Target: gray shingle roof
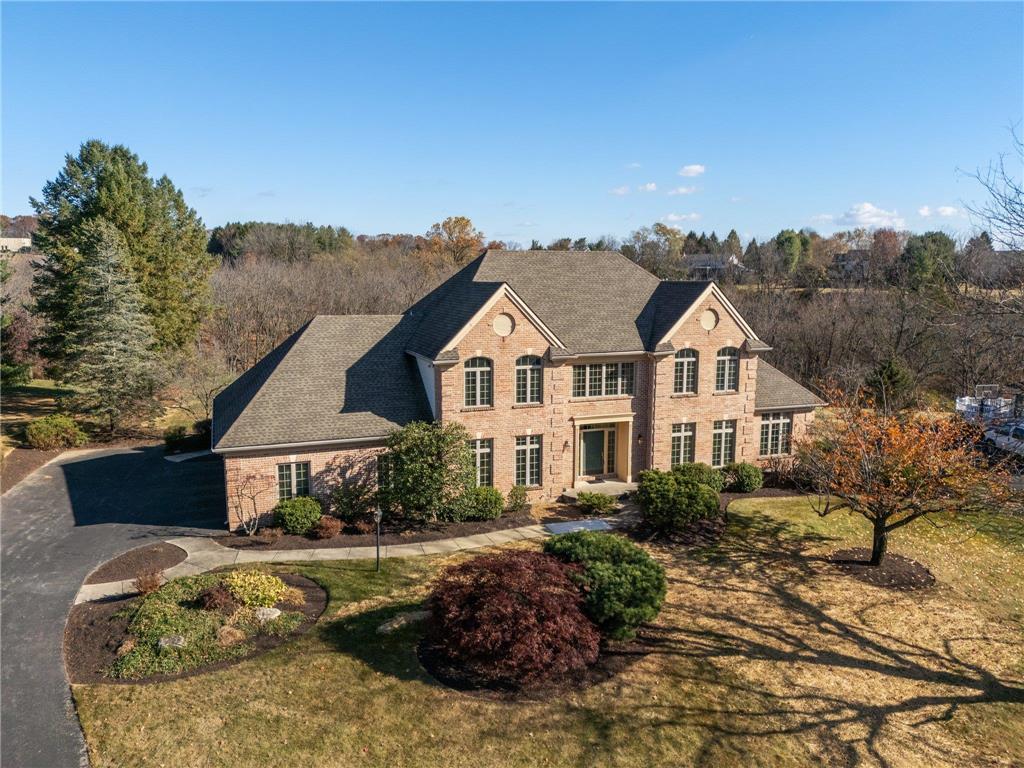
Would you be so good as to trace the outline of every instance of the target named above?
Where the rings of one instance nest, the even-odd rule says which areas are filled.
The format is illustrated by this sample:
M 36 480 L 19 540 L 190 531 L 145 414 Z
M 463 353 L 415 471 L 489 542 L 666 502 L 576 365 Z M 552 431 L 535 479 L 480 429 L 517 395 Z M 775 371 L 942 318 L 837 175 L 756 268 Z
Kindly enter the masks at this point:
M 521 251 L 489 250 L 457 273 L 409 311 L 422 319 L 410 342 L 410 350 L 433 359 L 503 282 L 508 284 L 563 343 L 570 354 L 651 350 L 663 334 L 707 286 L 707 282 L 663 282 L 616 251 Z
M 216 449 L 361 438 L 381 436 L 410 421 L 433 418 L 413 359 L 404 352 L 415 323 L 401 315 L 374 316 L 317 316 L 219 394 L 214 403 L 213 444 Z
M 758 360 L 755 399 L 755 410 L 761 411 L 794 408 L 807 408 L 824 405 L 823 401 L 804 387 L 762 359 Z

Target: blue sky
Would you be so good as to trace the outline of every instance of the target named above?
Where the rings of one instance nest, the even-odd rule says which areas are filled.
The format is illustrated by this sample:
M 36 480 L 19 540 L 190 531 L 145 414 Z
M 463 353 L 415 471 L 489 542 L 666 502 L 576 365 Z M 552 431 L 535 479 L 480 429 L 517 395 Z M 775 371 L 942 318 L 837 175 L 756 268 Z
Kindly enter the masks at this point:
M 358 232 L 420 232 L 449 214 L 467 215 L 490 237 L 526 242 L 566 235 L 620 235 L 652 222 L 763 237 L 785 227 L 812 226 L 824 232 L 860 224 L 967 230 L 963 204 L 981 197 L 976 184 L 957 171 L 982 167 L 1011 147 L 1009 127 L 1024 120 L 1024 4 L 359 4 L 19 4 L 2 4 L 2 211 L 28 213 L 28 202 L 85 138 L 124 143 L 181 187 L 208 226 L 249 219 L 340 224 Z

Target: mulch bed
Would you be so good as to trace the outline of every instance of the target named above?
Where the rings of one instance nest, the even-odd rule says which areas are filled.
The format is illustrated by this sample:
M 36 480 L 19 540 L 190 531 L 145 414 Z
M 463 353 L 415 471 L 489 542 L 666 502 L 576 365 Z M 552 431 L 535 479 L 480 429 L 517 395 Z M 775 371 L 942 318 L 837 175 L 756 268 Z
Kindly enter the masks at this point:
M 456 523 L 434 523 L 402 530 L 388 530 L 387 526 L 382 526 L 381 545 L 395 545 L 419 543 L 504 530 L 559 520 L 578 519 L 582 517 L 574 507 L 567 505 L 549 507 L 539 519 L 528 514 L 505 515 L 494 520 Z M 375 546 L 376 534 L 343 534 L 327 539 L 318 539 L 311 536 L 280 535 L 275 537 L 259 535 L 253 536 L 234 534 L 220 536 L 212 539 L 221 545 L 238 549 L 257 550 L 291 550 Z
M 0 492 L 5 492 L 14 486 L 30 474 L 41 467 L 49 461 L 60 455 L 61 450 L 44 451 L 21 447 L 15 447 L 2 461 L 2 467 L 0 467 Z
M 570 676 L 536 687 L 525 689 L 502 688 L 481 680 L 451 662 L 437 647 L 426 639 L 422 640 L 417 647 L 417 655 L 420 663 L 430 676 L 440 684 L 471 696 L 487 700 L 512 702 L 548 700 L 571 692 L 581 691 L 604 682 L 621 673 L 655 649 L 641 630 L 635 640 L 624 642 L 607 641 L 603 643 L 597 662 L 578 675 Z
M 92 584 L 133 579 L 142 574 L 165 570 L 186 560 L 187 554 L 183 549 L 165 542 L 160 542 L 131 550 L 101 565 L 87 577 L 84 584 Z
M 726 519 L 724 515 L 715 518 L 698 520 L 689 524 L 682 530 L 666 534 L 652 529 L 641 522 L 634 527 L 622 529 L 633 538 L 638 541 L 660 544 L 702 547 L 713 545 L 720 540 L 726 528 Z
M 288 584 L 302 589 L 306 601 L 304 606 L 290 610 L 298 610 L 305 614 L 305 620 L 292 634 L 282 637 L 261 635 L 247 641 L 254 649 L 244 656 L 181 673 L 156 675 L 140 680 L 125 680 L 108 677 L 103 673 L 116 659 L 116 650 L 127 637 L 128 618 L 113 615 L 137 598 L 127 598 L 79 604 L 73 607 L 69 615 L 64 635 L 64 661 L 69 681 L 74 684 L 102 683 L 128 685 L 141 685 L 189 677 L 228 667 L 266 651 L 310 630 L 326 607 L 327 599 L 326 591 L 313 581 L 296 574 L 276 574 Z
M 733 492 L 722 492 L 720 495 L 720 506 L 722 510 L 726 510 L 731 501 L 748 498 L 780 498 L 804 495 L 798 490 L 789 488 L 773 487 L 763 487 L 755 491 L 749 493 Z
M 935 577 L 924 565 L 913 559 L 899 555 L 887 554 L 878 566 L 868 565 L 872 553 L 869 549 L 860 547 L 835 551 L 828 559 L 842 572 L 870 585 L 901 591 L 910 591 L 929 587 L 935 584 Z

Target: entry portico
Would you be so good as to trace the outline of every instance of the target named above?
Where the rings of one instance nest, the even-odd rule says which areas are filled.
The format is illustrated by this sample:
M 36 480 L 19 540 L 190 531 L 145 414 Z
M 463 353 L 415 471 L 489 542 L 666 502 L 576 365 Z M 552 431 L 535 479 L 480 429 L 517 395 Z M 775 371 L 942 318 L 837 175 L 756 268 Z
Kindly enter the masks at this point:
M 572 417 L 575 449 L 573 487 L 599 480 L 616 480 L 627 483 L 632 483 L 633 413 L 620 413 Z

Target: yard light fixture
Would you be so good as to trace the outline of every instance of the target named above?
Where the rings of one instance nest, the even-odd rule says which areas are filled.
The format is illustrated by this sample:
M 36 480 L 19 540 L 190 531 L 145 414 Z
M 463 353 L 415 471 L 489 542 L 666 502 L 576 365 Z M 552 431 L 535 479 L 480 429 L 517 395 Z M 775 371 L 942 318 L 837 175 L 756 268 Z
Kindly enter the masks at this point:
M 376 572 L 380 572 L 380 526 L 382 518 L 382 512 L 379 507 L 374 510 L 373 517 L 376 529 Z

